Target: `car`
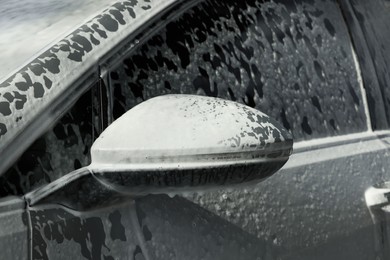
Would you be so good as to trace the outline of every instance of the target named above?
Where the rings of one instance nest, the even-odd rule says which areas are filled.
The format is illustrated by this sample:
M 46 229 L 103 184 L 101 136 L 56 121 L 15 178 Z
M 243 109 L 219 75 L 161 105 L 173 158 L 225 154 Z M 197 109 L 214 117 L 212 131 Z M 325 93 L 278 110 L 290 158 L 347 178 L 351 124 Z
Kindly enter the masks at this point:
M 128 0 L 117 2 L 52 46 L 0 84 L 0 214 L 2 258 L 7 259 L 358 259 L 387 259 L 389 255 L 387 238 L 386 213 L 389 172 L 389 77 L 390 30 L 387 24 L 390 5 L 387 0 L 370 1 L 356 0 L 343 1 L 323 0 L 227 1 Z M 178 172 L 188 171 L 202 179 L 195 186 L 184 174 L 185 186 L 176 180 Z M 202 163 L 193 163 L 197 159 L 220 164 L 218 174 Z M 229 177 L 231 162 L 237 163 L 239 180 Z M 218 150 L 218 156 L 211 156 L 212 140 L 218 140 Z M 256 160 L 257 171 L 248 170 L 249 159 Z M 260 144 L 249 143 L 246 137 L 254 135 Z M 262 154 L 246 153 L 251 145 Z M 230 157 L 232 148 L 246 151 Z M 184 160 L 190 160 L 187 168 L 178 170 Z M 254 130 L 266 133 L 260 138 L 254 134 Z M 259 128 L 251 125 L 255 114 Z M 279 161 L 275 165 L 263 167 L 274 160 Z M 293 152 L 290 156 L 292 142 L 290 133 L 294 138 Z M 122 172 L 139 172 L 145 173 L 126 175 Z M 231 118 L 226 122 L 217 116 Z M 254 113 L 248 115 L 235 109 Z M 224 109 L 225 103 L 234 110 Z M 245 126 L 253 129 L 244 133 Z

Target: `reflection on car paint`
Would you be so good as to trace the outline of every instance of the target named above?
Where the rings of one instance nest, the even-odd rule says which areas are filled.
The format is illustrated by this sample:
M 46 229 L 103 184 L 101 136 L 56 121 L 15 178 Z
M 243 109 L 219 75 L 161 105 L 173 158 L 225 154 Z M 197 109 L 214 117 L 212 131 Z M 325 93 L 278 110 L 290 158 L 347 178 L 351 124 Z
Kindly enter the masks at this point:
M 144 231 L 147 226 L 147 230 L 144 234 L 146 247 L 152 259 L 264 259 L 275 259 L 273 252 L 274 249 L 271 243 L 246 232 L 216 215 L 211 213 L 198 205 L 180 197 L 176 196 L 171 198 L 166 195 L 151 195 L 140 198 L 136 202 L 136 207 L 140 222 L 140 226 Z
M 82 257 L 85 259 L 126 259 L 130 256 L 139 257 L 143 254 L 138 241 L 131 221 L 130 212 L 132 210 L 129 203 L 118 206 L 111 210 L 95 211 L 82 214 L 60 206 L 51 205 L 47 206 L 33 206 L 29 210 L 31 216 L 33 241 L 32 250 L 32 255 L 33 259 L 78 259 Z

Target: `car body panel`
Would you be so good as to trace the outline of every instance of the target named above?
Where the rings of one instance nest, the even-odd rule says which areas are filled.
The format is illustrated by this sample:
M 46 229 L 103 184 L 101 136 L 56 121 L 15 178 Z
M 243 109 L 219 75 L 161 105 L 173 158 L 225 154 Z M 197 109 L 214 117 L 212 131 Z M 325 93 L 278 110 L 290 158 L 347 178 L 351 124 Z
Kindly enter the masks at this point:
M 26 259 L 29 254 L 29 243 L 28 243 L 30 235 L 29 234 L 29 218 L 27 212 L 25 211 L 26 205 L 25 201 L 21 198 L 12 196 L 8 196 L 10 197 L 0 199 L 0 231 L 1 259 Z
M 343 259 L 347 254 L 349 259 L 374 259 L 376 254 L 374 246 L 376 239 L 371 217 L 364 200 L 364 193 L 371 185 L 382 182 L 389 178 L 388 168 L 389 146 L 385 143 L 389 138 L 387 134 L 379 139 L 375 133 L 358 134 L 346 144 L 328 141 L 320 146 L 310 142 L 306 145 L 298 143 L 303 151 L 296 150 L 287 164 L 280 172 L 269 179 L 255 186 L 245 188 L 244 191 L 238 190 L 212 192 L 188 197 L 195 201 L 204 207 L 253 234 L 274 242 L 277 247 L 277 254 L 284 259 L 299 259 L 306 253 L 311 256 L 322 257 L 328 249 L 334 259 Z M 342 250 L 344 244 L 349 253 Z M 363 137 L 370 137 L 365 142 Z
M 119 205 L 114 209 L 107 209 L 84 212 L 77 212 L 59 205 L 54 205 L 50 204 L 41 206 L 34 206 L 28 209 L 31 217 L 33 242 L 32 240 L 32 259 L 125 259 L 129 257 L 136 259 L 143 254 L 137 235 L 137 232 L 133 225 L 131 215 L 133 201 L 128 203 Z
M 140 223 L 140 227 L 144 230 L 145 245 L 152 259 L 259 259 L 273 259 L 272 252 L 268 247 L 272 247 L 273 245 L 240 228 L 196 204 L 181 197 L 177 196 L 171 198 L 166 195 L 150 195 L 145 197 L 138 199 L 136 203 L 136 208 Z

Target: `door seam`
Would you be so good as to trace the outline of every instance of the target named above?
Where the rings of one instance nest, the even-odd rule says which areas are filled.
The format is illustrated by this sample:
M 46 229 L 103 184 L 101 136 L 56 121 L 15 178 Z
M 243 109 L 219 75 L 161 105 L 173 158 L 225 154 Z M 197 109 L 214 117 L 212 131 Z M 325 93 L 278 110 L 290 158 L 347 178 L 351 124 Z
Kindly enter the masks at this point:
M 25 209 L 27 217 L 28 231 L 27 244 L 28 244 L 27 248 L 28 252 L 28 259 L 31 260 L 33 259 L 33 236 L 32 221 L 31 217 L 30 206 L 26 198 L 24 196 L 23 199 L 25 202 Z

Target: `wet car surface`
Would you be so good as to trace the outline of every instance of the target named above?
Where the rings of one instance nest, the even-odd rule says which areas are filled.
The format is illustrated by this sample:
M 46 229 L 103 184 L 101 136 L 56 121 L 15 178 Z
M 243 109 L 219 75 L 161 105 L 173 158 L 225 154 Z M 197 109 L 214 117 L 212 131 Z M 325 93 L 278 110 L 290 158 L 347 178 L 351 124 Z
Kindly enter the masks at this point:
M 364 191 L 374 184 L 389 180 L 387 86 L 389 82 L 388 41 L 390 33 L 386 27 L 388 5 L 385 0 L 369 6 L 363 1 L 252 1 L 159 1 L 120 1 L 68 36 L 0 85 L 0 112 L 3 116 L 0 126 L 1 156 L 7 164 L 0 179 L 0 193 L 4 201 L 4 226 L 13 227 L 3 237 L 11 240 L 2 242 L 9 257 L 19 253 L 21 258 L 48 259 L 114 259 L 118 258 L 147 259 L 303 259 L 371 259 L 384 256 L 377 245 L 373 221 L 364 199 Z M 21 196 L 58 179 L 90 162 L 89 153 L 93 142 L 106 127 L 134 106 L 153 97 L 167 94 L 191 94 L 211 96 L 235 101 L 260 110 L 281 123 L 294 137 L 294 153 L 283 169 L 268 179 L 256 185 L 186 194 L 179 196 L 155 195 L 116 201 L 91 210 L 77 209 L 62 201 L 26 206 Z M 120 39 L 110 40 L 117 35 L 123 35 Z

